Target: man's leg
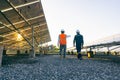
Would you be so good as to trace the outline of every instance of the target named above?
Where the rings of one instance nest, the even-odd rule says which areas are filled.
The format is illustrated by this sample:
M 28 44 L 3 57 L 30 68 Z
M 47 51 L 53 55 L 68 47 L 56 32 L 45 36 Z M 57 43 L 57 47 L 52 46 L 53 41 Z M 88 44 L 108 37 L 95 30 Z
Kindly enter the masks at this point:
M 79 50 L 79 59 L 82 60 L 81 48 Z
M 59 55 L 62 56 L 62 45 L 60 45 L 60 50 Z
M 65 44 L 63 50 L 64 48 L 64 59 L 66 56 L 66 46 Z
M 82 56 L 80 52 L 81 52 L 81 50 L 80 46 L 76 46 L 77 52 L 78 53 L 77 58 L 80 59 L 81 59 Z

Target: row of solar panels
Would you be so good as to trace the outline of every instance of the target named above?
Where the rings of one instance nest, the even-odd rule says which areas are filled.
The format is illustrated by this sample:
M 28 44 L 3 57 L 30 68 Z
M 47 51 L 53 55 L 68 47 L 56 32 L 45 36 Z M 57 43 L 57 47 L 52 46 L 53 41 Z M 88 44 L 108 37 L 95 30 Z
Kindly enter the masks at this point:
M 109 50 L 107 49 L 114 51 L 120 51 L 120 34 L 117 34 L 110 36 L 97 40 L 84 45 L 84 48 L 82 49 L 89 49 L 90 51 L 90 47 L 92 49 L 99 49 L 104 50 L 102 49 L 107 50 L 105 49 Z M 75 47 L 70 47 L 72 48 L 68 48 L 68 50 L 75 50 Z

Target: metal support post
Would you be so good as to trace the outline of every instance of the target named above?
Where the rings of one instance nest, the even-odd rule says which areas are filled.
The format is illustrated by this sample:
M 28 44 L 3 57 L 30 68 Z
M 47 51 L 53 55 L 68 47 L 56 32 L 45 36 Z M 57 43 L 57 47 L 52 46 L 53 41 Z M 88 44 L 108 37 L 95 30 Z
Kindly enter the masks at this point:
M 3 48 L 4 47 L 0 46 L 0 68 L 2 65 L 2 60 L 3 52 Z
M 32 55 L 33 59 L 35 56 L 34 45 L 34 30 L 33 26 L 31 26 L 32 28 Z
M 109 45 L 107 48 L 108 52 L 107 50 L 107 55 L 111 54 L 110 53 Z

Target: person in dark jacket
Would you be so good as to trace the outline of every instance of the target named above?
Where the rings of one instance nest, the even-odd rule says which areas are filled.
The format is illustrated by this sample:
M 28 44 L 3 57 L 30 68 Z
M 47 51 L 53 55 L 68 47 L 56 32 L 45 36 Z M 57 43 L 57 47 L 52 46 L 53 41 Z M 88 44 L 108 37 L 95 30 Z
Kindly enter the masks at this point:
M 78 57 L 77 55 L 78 59 L 82 59 L 82 57 L 81 53 L 80 53 L 82 48 L 83 48 L 84 43 L 83 36 L 81 35 L 79 30 L 77 30 L 76 33 L 75 37 L 74 35 L 73 46 L 76 47 L 78 55 Z

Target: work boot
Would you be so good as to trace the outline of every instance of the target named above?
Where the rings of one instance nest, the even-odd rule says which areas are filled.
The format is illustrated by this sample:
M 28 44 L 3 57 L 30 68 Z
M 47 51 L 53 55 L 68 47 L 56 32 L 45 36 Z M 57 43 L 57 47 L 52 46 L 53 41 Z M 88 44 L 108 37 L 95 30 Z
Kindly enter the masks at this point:
M 82 56 L 80 52 L 79 52 L 77 56 L 78 59 L 82 60 Z

